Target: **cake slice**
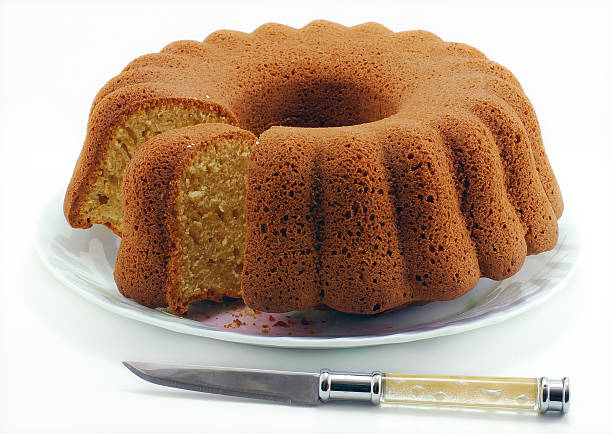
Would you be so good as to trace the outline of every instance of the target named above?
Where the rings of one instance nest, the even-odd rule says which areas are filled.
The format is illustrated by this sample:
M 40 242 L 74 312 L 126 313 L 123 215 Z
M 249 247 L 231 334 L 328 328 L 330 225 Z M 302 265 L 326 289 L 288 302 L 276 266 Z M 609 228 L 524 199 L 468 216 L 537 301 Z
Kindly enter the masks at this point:
M 100 91 L 92 107 L 85 142 L 78 159 L 64 199 L 64 213 L 69 224 L 75 228 L 88 228 L 95 224 L 103 224 L 121 237 L 123 220 L 121 191 L 124 172 L 129 161 L 142 144 L 159 133 L 178 128 L 204 123 L 237 123 L 232 115 L 220 106 L 209 102 L 203 94 L 195 93 L 184 86 L 155 83 L 148 83 L 126 86 L 108 94 L 107 87 L 113 84 L 113 80 Z
M 211 300 L 220 301 L 225 297 L 240 298 L 245 238 L 245 199 L 248 167 L 251 150 L 257 139 L 252 133 L 225 124 L 211 123 L 176 129 L 156 136 L 145 143 L 136 153 L 126 168 L 122 191 L 124 216 L 123 235 L 118 253 L 115 270 L 115 280 L 121 293 L 143 305 L 151 307 L 169 307 L 175 313 L 184 313 L 191 302 L 198 300 Z

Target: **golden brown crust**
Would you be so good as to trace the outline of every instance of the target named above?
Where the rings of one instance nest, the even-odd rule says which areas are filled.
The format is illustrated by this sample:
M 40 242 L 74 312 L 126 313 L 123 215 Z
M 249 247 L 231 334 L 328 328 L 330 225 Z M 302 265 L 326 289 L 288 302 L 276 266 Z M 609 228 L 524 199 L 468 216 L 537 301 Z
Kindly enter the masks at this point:
M 247 235 L 243 288 L 245 300 L 256 309 L 286 311 L 322 304 L 347 312 L 377 313 L 408 303 L 455 298 L 473 288 L 481 275 L 500 280 L 518 271 L 527 255 L 551 249 L 557 241 L 557 222 L 563 210 L 561 194 L 543 148 L 538 120 L 515 75 L 471 46 L 444 41 L 429 32 L 419 31 L 395 33 L 374 22 L 350 28 L 319 20 L 300 29 L 267 23 L 250 34 L 231 31 L 216 31 L 203 42 L 180 41 L 167 45 L 160 53 L 138 57 L 100 91 L 92 107 L 87 139 L 66 197 L 65 212 L 70 225 L 87 228 L 91 223 L 79 207 L 105 154 L 109 133 L 130 113 L 146 104 L 197 104 L 226 118 L 231 123 L 262 136 L 250 160 L 247 200 Z
M 255 141 L 255 137 L 250 133 L 229 125 L 212 123 L 178 129 L 160 134 L 146 142 L 133 157 L 127 168 L 123 185 L 124 213 L 123 236 L 117 256 L 114 275 L 116 283 L 121 293 L 143 305 L 151 307 L 169 307 L 176 313 L 183 313 L 191 302 L 208 297 L 203 293 L 184 301 L 178 292 L 178 279 L 180 243 L 178 208 L 179 182 L 187 164 L 197 153 L 206 151 L 207 147 L 224 138 L 240 137 Z

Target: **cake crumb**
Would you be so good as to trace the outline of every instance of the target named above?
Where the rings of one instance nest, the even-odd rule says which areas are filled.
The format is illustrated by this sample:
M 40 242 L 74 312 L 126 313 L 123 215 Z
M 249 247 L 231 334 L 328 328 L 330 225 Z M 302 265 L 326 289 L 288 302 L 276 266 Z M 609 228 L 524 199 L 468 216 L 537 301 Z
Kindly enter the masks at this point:
M 279 320 L 273 324 L 273 327 L 288 327 L 288 324 L 285 322 L 281 320 Z

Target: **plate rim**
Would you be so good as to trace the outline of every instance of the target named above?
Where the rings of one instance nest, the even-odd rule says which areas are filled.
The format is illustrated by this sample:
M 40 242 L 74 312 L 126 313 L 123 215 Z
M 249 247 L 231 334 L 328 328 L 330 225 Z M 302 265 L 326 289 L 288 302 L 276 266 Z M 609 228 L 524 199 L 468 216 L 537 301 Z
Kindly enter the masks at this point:
M 581 260 L 580 235 L 578 228 L 567 215 L 567 208 L 559 221 L 563 220 L 563 226 L 571 227 L 576 248 L 571 268 L 551 288 L 538 290 L 521 299 L 519 303 L 504 309 L 493 309 L 477 316 L 456 322 L 426 329 L 418 329 L 380 335 L 372 335 L 337 337 L 295 336 L 276 336 L 240 333 L 233 331 L 211 330 L 192 326 L 149 316 L 145 313 L 119 304 L 107 303 L 103 299 L 84 290 L 67 279 L 57 268 L 52 266 L 41 244 L 41 232 L 45 229 L 44 218 L 50 207 L 58 204 L 57 195 L 44 206 L 38 219 L 35 241 L 35 250 L 45 267 L 58 281 L 90 302 L 108 311 L 139 322 L 178 333 L 237 343 L 278 348 L 327 349 L 353 348 L 411 342 L 462 333 L 503 322 L 519 315 L 541 304 L 565 286 L 575 273 Z M 193 321 L 185 317 L 188 322 Z

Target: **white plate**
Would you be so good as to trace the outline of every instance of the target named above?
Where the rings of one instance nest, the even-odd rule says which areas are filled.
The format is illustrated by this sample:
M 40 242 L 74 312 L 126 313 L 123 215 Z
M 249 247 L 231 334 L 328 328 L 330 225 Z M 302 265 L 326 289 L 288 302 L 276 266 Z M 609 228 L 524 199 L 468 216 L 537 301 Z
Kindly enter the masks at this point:
M 163 310 L 144 307 L 122 296 L 118 291 L 113 279 L 113 270 L 120 239 L 105 227 L 97 225 L 88 230 L 72 229 L 66 222 L 62 213 L 62 195 L 49 202 L 42 214 L 37 233 L 37 250 L 43 262 L 54 276 L 86 299 L 108 310 L 133 319 L 177 332 L 236 342 L 267 346 L 313 348 L 333 348 L 367 346 L 411 341 L 458 333 L 493 324 L 513 317 L 537 305 L 549 297 L 567 281 L 576 266 L 579 250 L 579 238 L 576 230 L 565 215 L 561 221 L 559 241 L 552 251 L 528 257 L 522 269 L 513 276 L 500 282 L 482 279 L 472 291 L 455 300 L 405 308 L 397 311 L 370 317 L 343 314 L 335 312 L 310 310 L 285 314 L 270 314 L 254 311 L 237 302 L 220 304 L 209 302 L 196 302 L 184 317 L 178 317 Z

